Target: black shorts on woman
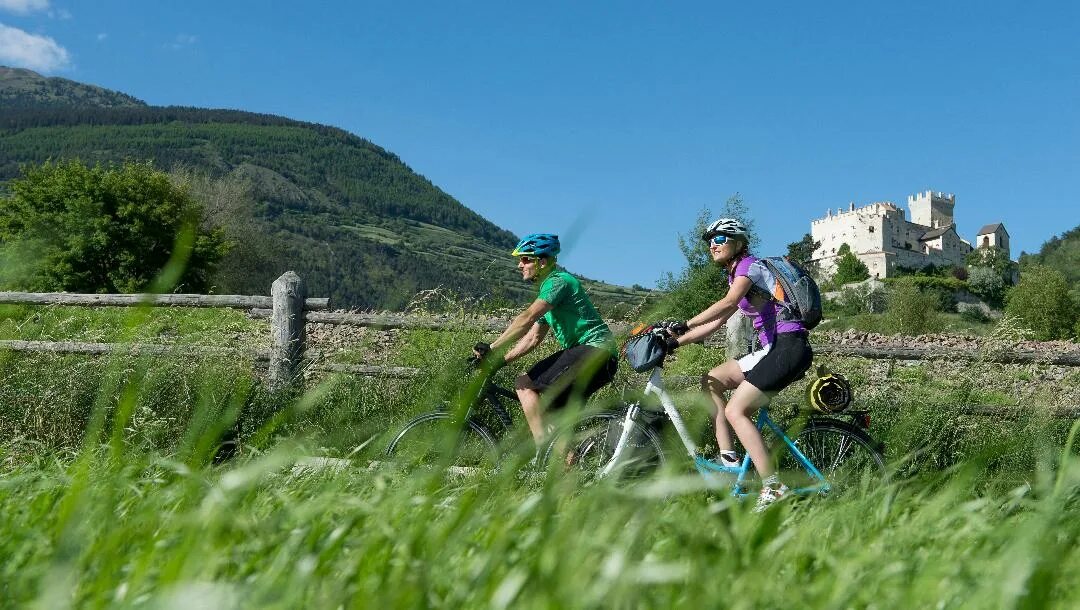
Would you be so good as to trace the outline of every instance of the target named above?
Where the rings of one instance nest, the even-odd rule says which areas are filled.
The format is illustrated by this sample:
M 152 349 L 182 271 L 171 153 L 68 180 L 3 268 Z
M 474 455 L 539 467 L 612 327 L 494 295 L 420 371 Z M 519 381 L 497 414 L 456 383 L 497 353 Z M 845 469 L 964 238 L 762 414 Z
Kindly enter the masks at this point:
M 813 354 L 806 331 L 794 332 L 776 334 L 767 354 L 748 371 L 744 375 L 746 380 L 762 392 L 777 393 L 805 374 L 812 364 Z

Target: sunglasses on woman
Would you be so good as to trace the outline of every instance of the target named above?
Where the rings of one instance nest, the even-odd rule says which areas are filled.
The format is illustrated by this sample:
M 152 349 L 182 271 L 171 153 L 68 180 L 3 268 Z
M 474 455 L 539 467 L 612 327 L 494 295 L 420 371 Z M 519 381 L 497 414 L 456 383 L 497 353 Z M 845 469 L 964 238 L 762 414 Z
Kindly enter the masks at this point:
M 710 240 L 710 244 L 719 246 L 725 244 L 729 239 L 729 237 L 725 235 L 714 235 Z

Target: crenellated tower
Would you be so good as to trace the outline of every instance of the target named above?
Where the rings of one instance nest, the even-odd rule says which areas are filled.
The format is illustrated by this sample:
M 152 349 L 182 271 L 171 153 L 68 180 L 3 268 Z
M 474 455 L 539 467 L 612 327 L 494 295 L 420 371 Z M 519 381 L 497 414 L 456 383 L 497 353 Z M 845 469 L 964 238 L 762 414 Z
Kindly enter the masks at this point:
M 914 195 L 909 195 L 907 199 L 912 223 L 928 227 L 934 229 L 947 227 L 954 223 L 954 217 L 955 195 L 928 190 Z

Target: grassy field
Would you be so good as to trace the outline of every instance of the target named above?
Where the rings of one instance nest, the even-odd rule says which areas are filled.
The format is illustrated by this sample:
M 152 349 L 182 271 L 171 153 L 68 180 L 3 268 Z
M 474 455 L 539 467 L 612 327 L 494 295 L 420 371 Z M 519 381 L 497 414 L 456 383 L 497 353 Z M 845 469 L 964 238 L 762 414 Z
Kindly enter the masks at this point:
M 953 363 L 893 364 L 853 359 L 826 361 L 855 381 L 859 403 L 872 409 L 872 432 L 886 443 L 895 481 L 869 493 L 787 502 L 759 516 L 678 467 L 644 484 L 581 486 L 573 476 L 511 467 L 487 475 L 456 479 L 368 466 L 385 444 L 386 432 L 461 382 L 462 356 L 478 337 L 464 333 L 404 332 L 385 361 L 433 372 L 427 384 L 333 376 L 312 378 L 304 396 L 272 397 L 257 389 L 249 361 L 190 357 L 100 358 L 4 353 L 0 360 L 0 607 L 228 608 L 233 607 L 717 607 L 1076 607 L 1080 594 L 1073 585 L 1080 576 L 1080 474 L 1073 421 L 1049 418 L 1047 408 L 1078 402 L 1080 372 L 1052 367 Z M 163 310 L 140 314 L 61 308 L 13 308 L 0 311 L 0 329 L 6 337 L 248 344 L 264 336 L 262 325 L 230 312 Z M 243 424 L 245 452 L 229 463 L 212 464 L 217 437 L 238 420 Z M 723 357 L 715 351 L 693 347 L 681 351 L 669 375 L 694 375 Z M 1009 419 L 961 416 L 956 404 L 1022 405 Z M 624 370 L 605 398 L 633 392 L 644 380 Z M 348 459 L 340 470 L 299 466 L 314 454 Z M 704 410 L 690 418 L 707 439 Z M 797 401 L 798 389 L 783 394 L 780 403 Z

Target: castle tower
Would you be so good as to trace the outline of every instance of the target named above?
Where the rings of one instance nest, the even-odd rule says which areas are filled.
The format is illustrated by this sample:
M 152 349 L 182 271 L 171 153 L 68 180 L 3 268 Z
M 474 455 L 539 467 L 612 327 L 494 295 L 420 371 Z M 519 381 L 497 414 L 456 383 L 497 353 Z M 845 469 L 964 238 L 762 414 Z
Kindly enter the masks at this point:
M 912 223 L 932 228 L 942 228 L 953 224 L 955 200 L 955 195 L 930 190 L 907 196 Z

